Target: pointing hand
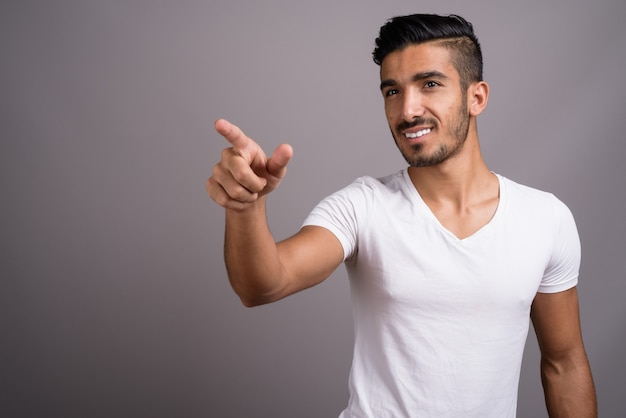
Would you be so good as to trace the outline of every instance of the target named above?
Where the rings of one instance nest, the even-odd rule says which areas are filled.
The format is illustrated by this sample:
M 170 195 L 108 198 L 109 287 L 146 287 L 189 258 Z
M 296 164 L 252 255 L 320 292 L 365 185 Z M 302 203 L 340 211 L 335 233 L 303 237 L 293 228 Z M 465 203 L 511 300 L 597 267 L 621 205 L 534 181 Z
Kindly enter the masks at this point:
M 231 209 L 242 210 L 258 200 L 258 198 L 269 193 L 278 187 L 279 183 L 286 173 L 286 167 L 293 155 L 293 151 L 290 145 L 279 145 L 269 158 L 258 144 L 243 133 L 240 128 L 223 119 L 218 119 L 215 123 L 215 128 L 232 146 L 223 150 L 221 160 L 213 167 L 213 175 L 207 180 L 206 189 L 211 198 L 223 207 Z

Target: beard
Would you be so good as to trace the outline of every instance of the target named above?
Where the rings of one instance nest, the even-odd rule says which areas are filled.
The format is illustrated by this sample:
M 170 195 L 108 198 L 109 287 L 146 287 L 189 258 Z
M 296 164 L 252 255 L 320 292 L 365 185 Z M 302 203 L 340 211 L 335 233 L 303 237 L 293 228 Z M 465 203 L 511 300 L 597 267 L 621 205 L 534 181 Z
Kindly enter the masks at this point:
M 400 147 L 400 143 L 404 138 L 401 132 L 406 129 L 419 125 L 428 125 L 433 126 L 433 130 L 439 129 L 439 125 L 437 121 L 433 119 L 417 117 L 410 122 L 405 121 L 399 124 L 396 128 L 397 135 L 393 135 L 396 143 L 401 153 L 409 165 L 413 167 L 427 167 L 437 165 L 445 161 L 459 152 L 462 148 L 468 136 L 470 121 L 466 100 L 463 99 L 456 115 L 452 120 L 447 130 L 447 135 L 454 140 L 452 144 L 440 143 L 437 149 L 433 152 L 429 154 L 424 153 L 424 144 L 420 143 L 411 145 L 408 149 Z

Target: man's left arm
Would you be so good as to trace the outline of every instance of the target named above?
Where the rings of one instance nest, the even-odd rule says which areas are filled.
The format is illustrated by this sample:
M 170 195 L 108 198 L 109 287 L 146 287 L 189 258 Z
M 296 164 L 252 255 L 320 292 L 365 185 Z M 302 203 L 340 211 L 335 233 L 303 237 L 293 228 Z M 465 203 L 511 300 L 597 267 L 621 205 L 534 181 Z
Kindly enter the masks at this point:
M 537 293 L 532 305 L 531 316 L 541 352 L 541 374 L 547 409 L 550 417 L 556 418 L 561 417 L 572 417 L 590 418 L 597 417 L 597 403 L 593 381 L 589 364 L 584 347 L 580 324 L 578 298 L 576 287 L 557 293 Z

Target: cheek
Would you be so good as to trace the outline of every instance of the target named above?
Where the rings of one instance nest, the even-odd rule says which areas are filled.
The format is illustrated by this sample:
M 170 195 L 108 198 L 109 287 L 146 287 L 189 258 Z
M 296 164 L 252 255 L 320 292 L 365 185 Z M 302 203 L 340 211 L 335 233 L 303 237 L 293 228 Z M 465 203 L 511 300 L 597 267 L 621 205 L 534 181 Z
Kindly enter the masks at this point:
M 386 119 L 389 121 L 387 122 L 391 122 L 392 114 L 394 113 L 390 110 L 389 106 L 385 105 L 385 107 L 384 107 Z
M 398 113 L 396 108 L 393 103 L 387 102 L 385 102 L 384 108 L 386 119 L 390 122 L 397 118 L 398 117 Z

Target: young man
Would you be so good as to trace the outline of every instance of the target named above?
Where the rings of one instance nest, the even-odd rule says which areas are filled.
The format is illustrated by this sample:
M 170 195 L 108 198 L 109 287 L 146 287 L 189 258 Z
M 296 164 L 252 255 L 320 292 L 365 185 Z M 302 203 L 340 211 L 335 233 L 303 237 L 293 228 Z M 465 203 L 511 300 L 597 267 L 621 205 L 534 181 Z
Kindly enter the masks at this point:
M 380 66 L 381 90 L 391 133 L 409 168 L 380 179 L 364 177 L 322 201 L 311 213 L 298 233 L 276 244 L 267 225 L 264 206 L 268 194 L 278 186 L 293 152 L 289 145 L 279 146 L 269 158 L 256 143 L 227 121 L 218 119 L 214 128 L 230 142 L 207 184 L 208 194 L 226 209 L 225 259 L 231 283 L 246 307 L 271 302 L 322 282 L 343 262 L 350 276 L 355 326 L 355 347 L 350 379 L 350 401 L 340 417 L 515 417 L 522 356 L 531 316 L 542 353 L 541 370 L 548 412 L 555 417 L 596 417 L 596 401 L 591 374 L 581 337 L 576 288 L 581 249 L 574 220 L 566 206 L 550 194 L 522 186 L 490 171 L 481 156 L 475 119 L 487 106 L 489 87 L 482 79 L 482 55 L 471 25 L 460 16 L 413 15 L 391 19 L 381 28 L 373 59 Z

